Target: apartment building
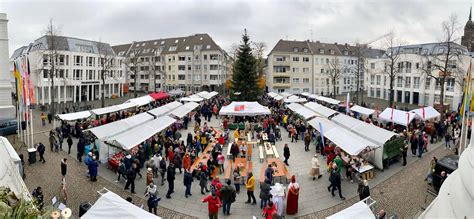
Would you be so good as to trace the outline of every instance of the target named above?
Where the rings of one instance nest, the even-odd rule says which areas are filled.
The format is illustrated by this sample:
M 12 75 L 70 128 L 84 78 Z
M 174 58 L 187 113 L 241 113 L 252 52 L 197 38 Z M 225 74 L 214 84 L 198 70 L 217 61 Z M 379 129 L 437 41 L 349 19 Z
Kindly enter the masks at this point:
M 13 66 L 13 61 L 25 56 L 28 56 L 30 64 L 31 80 L 34 86 L 36 98 L 37 102 L 42 105 L 51 104 L 52 98 L 52 94 L 56 94 L 54 99 L 56 103 L 66 103 L 67 101 L 78 102 L 97 100 L 101 98 L 101 90 L 103 86 L 105 90 L 105 97 L 109 98 L 113 95 L 119 96 L 123 96 L 123 85 L 125 82 L 125 72 L 124 58 L 116 56 L 109 44 L 70 37 L 60 36 L 56 36 L 54 40 L 57 53 L 55 64 L 56 73 L 54 75 L 54 88 L 52 85 L 50 77 L 51 63 L 49 59 L 49 49 L 51 40 L 48 40 L 48 36 L 43 36 L 27 46 L 21 47 L 14 51 L 10 59 L 10 66 Z M 105 74 L 105 84 L 102 86 L 101 72 L 103 71 L 102 62 L 104 56 L 100 54 L 99 49 L 108 53 L 111 58 L 111 66 Z
M 368 58 L 382 54 L 379 50 L 375 50 L 361 46 L 361 47 L 352 46 L 348 44 L 335 44 L 307 41 L 296 41 L 280 40 L 271 51 L 268 56 L 268 62 L 266 74 L 266 82 L 269 91 L 294 93 L 307 92 L 323 95 L 330 95 L 334 93 L 334 87 L 338 95 L 349 92 L 356 91 L 357 79 L 355 73 L 358 69 L 358 64 L 361 73 L 360 82 L 360 87 L 363 88 L 364 81 L 365 61 Z M 336 82 L 333 84 L 331 75 L 337 70 L 339 73 Z
M 432 67 L 433 57 L 438 57 L 442 60 L 447 50 L 446 44 L 442 43 L 428 43 L 422 44 L 408 45 L 387 50 L 387 54 L 391 52 L 397 52 L 398 56 L 395 69 L 397 73 L 394 83 L 394 98 L 395 102 L 412 104 L 417 105 L 432 106 L 440 102 L 440 97 L 441 85 L 426 73 L 426 70 L 430 70 L 435 77 L 439 74 L 438 69 Z M 454 52 L 458 58 L 453 59 L 450 63 L 451 67 L 450 75 L 445 82 L 445 96 L 444 103 L 450 105 L 450 109 L 456 110 L 462 98 L 462 85 L 470 63 L 470 57 L 467 48 L 458 44 L 452 43 Z M 385 70 L 385 65 L 390 63 L 385 54 L 382 58 L 369 60 L 368 74 L 366 75 L 367 85 L 367 95 L 370 97 L 389 100 L 390 95 L 390 81 L 388 75 Z
M 208 34 L 197 34 L 189 36 L 142 41 L 124 45 L 113 46 L 114 51 L 120 56 L 126 57 L 129 68 L 127 81 L 131 90 L 135 90 L 135 80 L 137 83 L 137 90 L 148 92 L 155 91 L 167 91 L 178 88 L 188 92 L 196 92 L 204 90 L 209 91 L 221 91 L 224 87 L 226 80 L 231 79 L 231 68 L 232 60 L 228 54 L 219 46 L 215 42 Z

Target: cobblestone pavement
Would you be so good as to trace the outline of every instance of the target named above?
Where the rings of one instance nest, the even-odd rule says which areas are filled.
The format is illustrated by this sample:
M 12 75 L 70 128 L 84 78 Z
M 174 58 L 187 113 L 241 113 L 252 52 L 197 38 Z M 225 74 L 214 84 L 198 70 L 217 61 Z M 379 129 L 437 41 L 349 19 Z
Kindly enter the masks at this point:
M 371 197 L 376 201 L 376 210 L 384 209 L 387 213 L 387 215 L 396 215 L 400 218 L 414 218 L 421 211 L 429 205 L 434 198 L 432 195 L 427 195 L 426 191 L 429 186 L 427 184 L 424 180 L 432 157 L 441 158 L 449 154 L 453 153 L 453 151 L 444 149 L 444 147 L 439 147 L 429 154 L 425 154 L 423 158 L 415 162 L 408 167 L 399 172 L 387 180 L 376 186 L 370 190 Z M 308 215 L 299 217 L 303 219 L 324 218 L 340 211 L 359 201 L 359 197 L 355 197 L 330 208 Z

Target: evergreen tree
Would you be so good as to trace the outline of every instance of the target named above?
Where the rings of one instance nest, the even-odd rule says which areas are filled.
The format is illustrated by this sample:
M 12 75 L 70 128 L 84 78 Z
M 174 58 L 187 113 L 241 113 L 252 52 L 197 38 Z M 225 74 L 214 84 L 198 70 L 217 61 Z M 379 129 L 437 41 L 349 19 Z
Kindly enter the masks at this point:
M 250 46 L 249 38 L 245 29 L 245 32 L 242 38 L 242 43 L 239 47 L 237 54 L 236 59 L 233 65 L 233 70 L 231 94 L 233 100 L 250 101 L 254 101 L 258 100 L 262 92 L 262 91 L 258 86 L 258 81 L 256 59 L 252 54 L 252 50 Z

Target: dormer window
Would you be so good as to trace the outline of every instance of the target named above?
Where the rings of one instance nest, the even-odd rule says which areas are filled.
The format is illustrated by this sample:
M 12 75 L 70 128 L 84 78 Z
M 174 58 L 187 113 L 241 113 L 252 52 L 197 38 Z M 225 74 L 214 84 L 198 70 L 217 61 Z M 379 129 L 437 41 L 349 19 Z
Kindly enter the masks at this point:
M 330 54 L 334 55 L 332 54 L 334 54 L 334 50 L 331 49 L 330 52 Z
M 348 51 L 344 51 L 344 55 L 349 55 L 349 52 Z
M 177 39 L 176 38 L 175 43 L 178 43 L 180 41 Z
M 185 50 L 189 50 L 191 48 L 188 46 L 186 46 Z
M 319 53 L 322 54 L 324 54 L 324 49 L 319 49 Z
M 161 41 L 161 45 L 164 45 L 165 41 Z
M 155 40 L 154 45 L 157 45 L 158 42 L 156 41 Z
M 293 52 L 298 52 L 298 48 L 296 46 L 294 49 L 293 47 Z
M 305 48 L 302 50 L 306 53 L 308 53 L 308 50 L 309 49 Z
M 210 45 L 206 45 L 206 49 L 210 49 L 212 47 Z
M 146 43 L 142 43 L 142 47 L 146 45 Z

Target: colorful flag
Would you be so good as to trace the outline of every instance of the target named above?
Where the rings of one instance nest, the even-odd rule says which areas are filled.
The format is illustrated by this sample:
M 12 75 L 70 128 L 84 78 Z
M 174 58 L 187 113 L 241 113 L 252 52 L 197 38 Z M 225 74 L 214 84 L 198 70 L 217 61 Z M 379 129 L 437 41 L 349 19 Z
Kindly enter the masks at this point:
M 350 110 L 350 93 L 347 93 L 346 104 L 346 114 L 349 114 Z
M 459 111 L 461 115 L 462 116 L 463 116 L 465 112 L 469 112 L 471 97 L 471 90 L 472 70 L 471 72 L 472 63 L 471 63 L 466 75 L 466 80 L 465 80 L 462 103 Z
M 422 107 L 422 118 L 425 119 L 425 107 Z
M 20 104 L 20 103 L 22 99 L 23 82 L 22 79 L 20 72 L 18 68 L 17 62 L 14 62 L 14 74 L 16 81 L 17 88 L 16 86 L 17 92 L 17 99 L 18 103 L 20 106 L 20 108 L 22 104 Z
M 322 143 L 324 149 L 325 146 L 324 137 L 322 124 L 323 123 L 319 122 L 319 128 L 321 136 L 321 139 Z
M 391 115 L 390 120 L 393 120 L 394 110 L 394 106 L 392 106 Z

